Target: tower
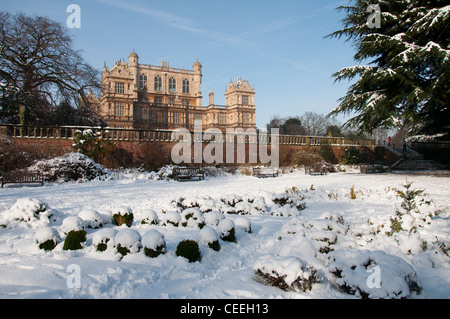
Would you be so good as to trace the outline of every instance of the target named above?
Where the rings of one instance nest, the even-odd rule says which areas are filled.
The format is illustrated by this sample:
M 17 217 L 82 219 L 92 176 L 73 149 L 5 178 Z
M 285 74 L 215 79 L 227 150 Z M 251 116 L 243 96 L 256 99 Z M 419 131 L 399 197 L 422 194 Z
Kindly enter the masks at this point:
M 247 80 L 243 80 L 239 76 L 235 84 L 231 79 L 225 93 L 225 105 L 227 110 L 229 121 L 232 127 L 241 127 L 243 128 L 256 127 L 255 116 L 255 90 L 253 86 L 252 88 Z
M 128 58 L 128 67 L 130 68 L 133 78 L 134 86 L 134 90 L 135 92 L 138 88 L 139 82 L 139 57 L 137 53 L 133 49 Z

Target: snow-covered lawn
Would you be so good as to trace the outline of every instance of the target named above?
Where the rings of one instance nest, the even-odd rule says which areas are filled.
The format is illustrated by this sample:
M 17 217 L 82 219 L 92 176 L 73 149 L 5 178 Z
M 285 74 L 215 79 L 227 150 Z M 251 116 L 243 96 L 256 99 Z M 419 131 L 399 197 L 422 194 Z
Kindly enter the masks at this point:
M 402 174 L 361 175 L 356 173 L 336 173 L 323 176 L 306 176 L 302 170 L 274 178 L 258 178 L 234 175 L 211 178 L 197 182 L 156 181 L 137 174 L 112 180 L 77 183 L 49 184 L 43 187 L 16 187 L 12 185 L 0 190 L 0 267 L 0 298 L 332 298 L 379 297 L 450 298 L 449 218 L 450 182 L 449 177 L 417 176 Z M 397 191 L 405 191 L 405 182 L 413 182 L 411 189 L 424 189 L 425 193 L 416 197 L 417 206 L 411 214 L 404 212 Z M 191 263 L 185 258 L 176 256 L 177 244 L 188 239 L 198 241 L 202 260 Z M 79 250 L 63 250 L 64 240 L 69 229 L 82 229 L 86 230 L 86 241 Z M 134 217 L 131 227 L 113 225 L 112 215 L 121 211 L 131 212 Z M 49 252 L 39 248 L 39 244 L 48 239 L 55 239 L 56 247 Z M 144 247 L 161 248 L 162 254 L 150 259 L 144 252 Z M 119 242 L 130 247 L 128 255 L 122 256 L 116 249 Z M 224 240 L 234 225 L 236 242 Z M 218 239 L 220 251 L 212 250 L 207 244 Z M 186 206 L 198 206 L 189 213 L 184 211 Z M 99 243 L 104 243 L 104 251 L 96 250 Z M 181 223 L 176 228 L 170 222 L 174 219 Z M 158 225 L 152 225 L 156 213 Z M 403 212 L 402 216 L 396 215 L 397 210 Z M 268 284 L 279 283 L 277 287 Z

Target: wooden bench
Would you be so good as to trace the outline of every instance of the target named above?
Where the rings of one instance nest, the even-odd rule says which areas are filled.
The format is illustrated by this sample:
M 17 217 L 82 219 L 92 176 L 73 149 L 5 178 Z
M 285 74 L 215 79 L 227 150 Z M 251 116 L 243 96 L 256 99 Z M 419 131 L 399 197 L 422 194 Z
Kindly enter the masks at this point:
M 361 174 L 378 173 L 382 173 L 386 171 L 386 170 L 382 165 L 364 164 L 362 165 L 360 165 L 360 172 Z
M 360 165 L 360 173 L 363 174 L 375 173 L 376 172 L 375 167 L 374 165 L 370 165 L 369 163 L 369 165 L 365 164 L 366 165 Z
M 31 184 L 36 183 L 41 184 L 42 187 L 44 184 L 44 179 L 43 175 L 39 173 L 21 172 L 12 172 L 10 173 L 1 173 L 1 178 L 0 176 L 1 184 L 2 189 L 5 184 Z
M 204 180 L 204 172 L 202 168 L 185 168 L 175 167 L 173 170 L 173 176 L 174 180 L 178 181 L 183 180 L 191 180 L 193 179 Z
M 253 176 L 260 178 L 263 177 L 277 177 L 278 175 L 278 171 L 276 168 L 266 167 L 261 167 L 257 168 L 253 168 Z
M 306 174 L 313 175 L 326 175 L 329 173 L 326 170 L 322 169 L 315 168 L 314 166 L 305 166 L 305 176 Z

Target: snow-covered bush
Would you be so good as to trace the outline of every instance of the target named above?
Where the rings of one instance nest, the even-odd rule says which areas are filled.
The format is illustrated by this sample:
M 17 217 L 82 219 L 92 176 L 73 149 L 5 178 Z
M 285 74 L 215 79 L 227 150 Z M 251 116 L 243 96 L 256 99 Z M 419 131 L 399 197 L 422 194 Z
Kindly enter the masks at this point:
M 201 259 L 201 254 L 198 243 L 196 241 L 192 240 L 183 240 L 177 245 L 176 252 L 176 256 L 187 258 L 189 262 L 193 262 L 200 261 Z
M 172 225 L 176 227 L 178 227 L 181 221 L 181 214 L 175 211 L 169 211 L 164 214 L 163 215 L 161 225 L 163 226 Z
M 78 217 L 80 217 L 84 222 L 86 228 L 90 228 L 95 229 L 99 228 L 103 226 L 103 220 L 99 212 L 95 211 L 97 210 L 83 208 L 80 212 L 79 211 Z
M 285 257 L 266 255 L 257 260 L 253 268 L 253 269 L 262 282 L 268 285 L 274 286 L 286 291 L 306 292 L 311 290 L 314 283 L 320 282 L 320 279 L 318 275 L 317 270 L 312 267 L 305 266 L 299 258 L 295 257 Z
M 249 219 L 243 216 L 240 216 L 236 218 L 235 217 L 234 221 L 236 228 L 242 229 L 243 230 L 248 233 L 251 233 L 252 231 L 251 227 L 251 223 Z
M 200 230 L 199 235 L 199 239 L 201 243 L 206 245 L 210 248 L 216 251 L 219 251 L 220 249 L 219 236 L 217 232 L 212 228 L 208 226 L 205 226 Z
M 76 216 L 69 216 L 64 219 L 62 223 L 62 229 L 65 234 L 67 234 L 71 231 L 75 230 L 76 231 L 80 230 L 84 230 L 84 222 L 80 217 Z
M 229 219 L 224 219 L 219 222 L 218 226 L 217 226 L 220 233 L 220 238 L 225 241 L 230 242 L 236 242 L 235 229 L 235 225 L 233 221 Z
M 377 299 L 386 298 L 392 299 L 407 298 L 414 292 L 418 294 L 422 289 L 417 277 L 416 273 L 410 265 L 400 257 L 389 255 L 382 251 L 353 250 L 349 249 L 344 249 L 330 253 L 330 263 L 328 269 L 330 273 L 334 275 L 334 284 L 343 292 L 363 298 Z
M 300 211 L 304 209 L 306 205 L 304 201 L 303 202 L 303 197 L 297 188 L 293 188 L 283 193 L 273 194 L 271 199 L 274 204 L 270 208 L 270 214 L 276 216 L 283 216 L 285 217 L 298 216 Z
M 152 209 L 147 209 L 142 212 L 140 216 L 141 218 L 141 224 L 157 225 L 159 224 L 159 220 L 156 212 Z
M 144 248 L 144 254 L 148 257 L 153 258 L 157 257 L 161 254 L 164 254 L 166 250 L 166 243 L 164 235 L 159 232 L 156 230 L 152 229 L 145 233 L 142 237 L 142 244 Z
M 205 214 L 205 224 L 209 226 L 217 226 L 222 219 L 225 219 L 224 215 L 221 212 L 217 211 L 211 211 Z
M 109 247 L 114 247 L 115 244 L 114 239 L 118 231 L 113 228 L 104 228 L 95 232 L 92 238 L 92 243 L 95 247 L 97 251 L 103 252 L 104 251 Z
M 50 209 L 48 205 L 38 199 L 28 198 L 20 198 L 11 207 L 0 216 L 0 226 L 9 228 L 22 227 L 29 228 L 27 227 L 36 228 L 48 226 L 52 222 L 58 221 L 59 213 L 51 209 Z
M 39 245 L 39 249 L 43 249 L 44 250 L 49 251 L 53 250 L 56 246 L 57 244 L 61 242 L 61 238 L 57 230 L 51 227 L 43 227 L 45 228 L 40 228 L 36 233 L 35 238 L 35 242 Z
M 84 247 L 86 240 L 86 231 L 82 230 L 72 230 L 70 231 L 69 231 L 65 239 L 63 247 L 63 250 L 76 250 L 81 249 Z
M 142 247 L 141 240 L 141 235 L 136 230 L 127 228 L 119 231 L 116 235 L 114 239 L 117 251 L 119 253 L 123 256 L 127 255 L 129 253 L 135 253 L 139 252 L 140 248 Z
M 184 227 L 190 227 L 199 228 L 201 229 L 205 224 L 205 219 L 202 212 L 197 208 L 193 207 L 194 208 L 189 208 L 184 210 L 181 214 L 181 225 Z
M 134 219 L 134 215 L 131 208 L 129 207 L 122 207 L 115 209 L 113 212 L 113 220 L 116 225 L 120 226 L 124 224 L 130 228 L 132 224 Z
M 43 174 L 45 180 L 52 182 L 56 182 L 61 183 L 71 181 L 88 181 L 103 177 L 107 174 L 107 170 L 101 165 L 96 163 L 88 157 L 80 153 L 68 153 L 68 154 L 48 160 L 39 161 L 27 169 L 29 172 L 39 172 Z

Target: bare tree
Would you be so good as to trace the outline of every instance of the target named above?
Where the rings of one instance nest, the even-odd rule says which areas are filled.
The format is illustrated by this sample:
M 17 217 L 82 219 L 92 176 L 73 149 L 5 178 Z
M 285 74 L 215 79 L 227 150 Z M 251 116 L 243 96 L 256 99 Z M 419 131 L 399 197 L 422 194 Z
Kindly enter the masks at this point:
M 4 12 L 0 12 L 0 115 L 4 121 L 39 122 L 48 121 L 48 111 L 52 110 L 63 100 L 70 100 L 72 104 L 79 105 L 80 101 L 86 101 L 86 95 L 89 89 L 99 89 L 99 73 L 84 61 L 79 51 L 75 51 L 72 47 L 72 39 L 65 28 L 60 24 L 46 17 L 35 16 L 31 17 L 21 13 L 14 15 Z
M 306 134 L 312 136 L 323 136 L 327 134 L 326 129 L 330 124 L 329 120 L 327 119 L 325 115 L 312 112 L 305 112 L 301 117 L 301 121 L 306 131 Z

